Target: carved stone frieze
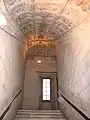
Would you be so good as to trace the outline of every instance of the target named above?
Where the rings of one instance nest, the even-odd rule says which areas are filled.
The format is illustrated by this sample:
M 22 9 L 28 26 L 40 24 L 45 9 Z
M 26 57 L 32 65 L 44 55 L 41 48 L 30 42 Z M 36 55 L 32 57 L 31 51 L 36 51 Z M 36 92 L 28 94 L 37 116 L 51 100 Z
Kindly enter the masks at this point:
M 55 47 L 55 43 L 49 42 L 38 41 L 36 42 L 31 42 L 30 46 L 29 44 L 28 54 L 26 55 L 33 56 L 39 56 L 52 57 L 56 56 Z

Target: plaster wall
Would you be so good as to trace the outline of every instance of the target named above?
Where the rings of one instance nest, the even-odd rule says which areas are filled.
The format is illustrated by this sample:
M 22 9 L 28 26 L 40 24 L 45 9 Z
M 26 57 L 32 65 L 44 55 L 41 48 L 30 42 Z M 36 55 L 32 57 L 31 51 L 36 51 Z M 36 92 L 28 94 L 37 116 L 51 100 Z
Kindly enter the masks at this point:
M 24 72 L 24 65 L 23 48 L 23 43 L 19 41 L 14 37 L 11 35 L 7 33 L 9 30 L 9 32 L 12 31 L 12 32 L 15 37 L 15 33 L 14 28 L 12 30 L 12 27 L 8 25 L 5 26 L 0 26 L 1 27 L 4 29 L 5 29 L 8 31 L 6 33 L 5 31 L 0 28 L 0 116 L 3 113 L 10 103 L 17 93 L 23 88 Z M 20 94 L 16 100 L 15 98 L 15 102 L 11 105 L 13 106 L 11 107 L 9 112 L 6 115 L 3 120 L 12 120 L 12 119 L 14 116 L 20 104 L 22 96 L 22 94 Z
M 36 57 L 32 59 L 28 59 L 26 62 L 26 70 L 25 74 L 24 89 L 23 104 L 23 109 L 39 109 L 39 105 L 41 92 L 41 84 L 40 75 L 42 74 L 46 74 L 44 75 L 49 76 L 50 73 L 50 75 L 54 73 L 51 72 L 56 72 L 56 59 L 54 59 L 47 57 Z M 37 60 L 40 60 L 38 59 L 42 60 L 42 63 L 40 64 L 37 63 Z
M 59 90 L 75 105 L 83 112 L 88 116 L 90 117 L 90 20 L 88 17 L 85 21 L 77 27 L 72 29 L 68 34 L 68 32 L 62 36 L 61 35 L 60 41 L 57 41 L 57 56 L 58 72 Z M 62 109 L 62 110 L 69 119 L 70 120 L 83 120 L 83 118 L 72 108 L 63 100 L 61 98 L 60 103 L 60 109 Z

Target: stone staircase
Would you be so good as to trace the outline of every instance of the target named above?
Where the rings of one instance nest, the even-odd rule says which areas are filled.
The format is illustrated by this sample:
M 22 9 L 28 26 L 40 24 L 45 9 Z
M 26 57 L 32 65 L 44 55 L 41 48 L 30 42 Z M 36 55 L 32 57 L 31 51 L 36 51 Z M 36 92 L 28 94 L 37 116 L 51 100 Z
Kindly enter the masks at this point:
M 18 111 L 14 120 L 53 120 L 51 119 L 56 120 L 67 120 L 65 118 L 59 110 L 18 110 Z

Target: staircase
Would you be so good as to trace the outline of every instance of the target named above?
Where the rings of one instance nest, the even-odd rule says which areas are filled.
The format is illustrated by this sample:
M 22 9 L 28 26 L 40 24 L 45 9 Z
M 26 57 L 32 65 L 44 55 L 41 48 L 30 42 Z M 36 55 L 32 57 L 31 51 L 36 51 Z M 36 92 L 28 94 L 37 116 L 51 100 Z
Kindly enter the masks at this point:
M 53 120 L 51 119 L 56 120 L 67 120 L 65 118 L 59 110 L 18 110 L 18 111 L 14 120 Z

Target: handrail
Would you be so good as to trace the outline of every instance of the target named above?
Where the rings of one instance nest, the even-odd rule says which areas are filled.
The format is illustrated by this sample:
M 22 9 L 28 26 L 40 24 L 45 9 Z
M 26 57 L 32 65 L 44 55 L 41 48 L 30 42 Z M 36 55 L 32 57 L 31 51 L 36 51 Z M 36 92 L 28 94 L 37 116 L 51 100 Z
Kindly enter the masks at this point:
M 66 102 L 78 112 L 84 119 L 89 120 L 90 120 L 90 118 L 84 114 L 81 110 L 72 103 L 59 91 L 58 93 Z
M 0 120 L 2 120 L 11 107 L 11 105 L 12 105 L 14 101 L 19 95 L 23 90 L 24 89 L 20 90 L 12 100 L 11 102 L 5 110 L 0 117 Z

